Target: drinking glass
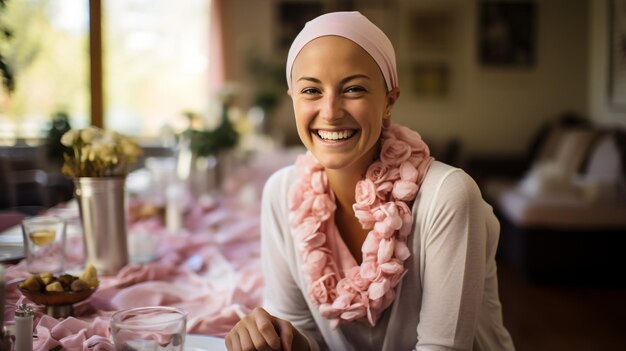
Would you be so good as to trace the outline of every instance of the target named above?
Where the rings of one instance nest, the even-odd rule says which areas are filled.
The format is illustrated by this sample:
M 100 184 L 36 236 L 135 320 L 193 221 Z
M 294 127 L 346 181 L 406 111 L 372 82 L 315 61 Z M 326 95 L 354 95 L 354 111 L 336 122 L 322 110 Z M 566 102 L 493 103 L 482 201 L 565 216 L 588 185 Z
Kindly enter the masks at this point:
M 24 241 L 24 250 L 27 264 L 27 268 L 30 273 L 41 273 L 45 272 L 58 273 L 62 272 L 64 267 L 65 252 L 65 232 L 66 224 L 64 220 L 58 217 L 50 216 L 39 216 L 24 219 L 22 222 L 22 230 Z
M 174 307 L 155 306 L 153 307 L 143 307 L 119 311 L 113 314 L 111 318 L 111 332 L 116 351 L 132 350 L 153 351 L 183 351 L 186 332 L 186 322 L 187 314 L 185 310 Z

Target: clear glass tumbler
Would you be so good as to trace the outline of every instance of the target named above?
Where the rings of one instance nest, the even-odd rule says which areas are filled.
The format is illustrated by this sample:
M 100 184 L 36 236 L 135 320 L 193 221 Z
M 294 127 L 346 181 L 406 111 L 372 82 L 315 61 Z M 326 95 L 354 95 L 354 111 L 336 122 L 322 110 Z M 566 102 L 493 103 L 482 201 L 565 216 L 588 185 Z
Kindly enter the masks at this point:
M 30 273 L 41 273 L 45 272 L 58 273 L 62 272 L 64 268 L 65 252 L 65 232 L 66 224 L 64 220 L 60 218 L 52 216 L 38 216 L 25 219 L 22 222 L 22 229 L 24 241 L 24 251 L 27 264 L 27 268 Z
M 152 307 L 144 307 L 118 311 L 111 316 L 111 332 L 116 351 L 131 350 L 154 351 L 183 351 L 186 333 L 186 327 L 187 311 L 175 307 L 156 306 Z

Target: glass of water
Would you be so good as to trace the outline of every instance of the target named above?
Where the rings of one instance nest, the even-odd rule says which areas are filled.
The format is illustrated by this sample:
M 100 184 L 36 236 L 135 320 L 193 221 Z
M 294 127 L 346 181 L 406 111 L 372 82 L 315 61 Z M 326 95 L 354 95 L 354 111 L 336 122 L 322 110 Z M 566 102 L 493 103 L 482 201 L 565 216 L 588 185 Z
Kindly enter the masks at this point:
M 64 267 L 65 249 L 65 221 L 60 218 L 52 216 L 39 216 L 25 219 L 22 222 L 25 256 L 26 256 L 27 268 L 30 273 L 41 273 L 45 272 L 58 273 L 62 272 Z
M 129 351 L 133 350 L 150 351 L 183 351 L 186 332 L 186 327 L 187 311 L 175 307 L 155 306 L 153 307 L 145 307 L 122 310 L 113 314 L 111 318 L 111 332 L 116 351 Z

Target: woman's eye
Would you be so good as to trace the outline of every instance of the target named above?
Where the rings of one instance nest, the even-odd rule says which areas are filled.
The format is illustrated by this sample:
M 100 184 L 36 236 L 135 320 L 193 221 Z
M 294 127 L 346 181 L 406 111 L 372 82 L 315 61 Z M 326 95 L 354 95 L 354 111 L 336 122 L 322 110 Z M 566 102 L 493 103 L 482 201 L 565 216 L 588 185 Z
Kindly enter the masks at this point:
M 347 93 L 362 93 L 366 91 L 363 87 L 359 86 L 350 86 L 344 91 Z
M 309 95 L 318 93 L 319 91 L 317 89 L 311 88 L 306 88 L 301 91 L 302 95 L 303 94 Z

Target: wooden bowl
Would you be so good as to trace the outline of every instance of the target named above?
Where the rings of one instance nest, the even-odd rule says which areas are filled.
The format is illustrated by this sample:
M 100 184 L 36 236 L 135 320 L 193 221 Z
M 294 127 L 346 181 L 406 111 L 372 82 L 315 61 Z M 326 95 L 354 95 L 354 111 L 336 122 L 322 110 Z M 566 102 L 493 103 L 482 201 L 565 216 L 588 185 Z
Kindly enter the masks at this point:
M 48 293 L 36 292 L 23 289 L 18 285 L 17 287 L 24 296 L 28 297 L 28 299 L 37 304 L 42 305 L 72 305 L 80 302 L 86 299 L 96 291 L 97 287 L 82 291 L 46 292 Z
M 97 290 L 97 286 L 84 291 L 76 292 L 72 291 L 62 292 L 48 292 L 44 293 L 40 292 L 34 292 L 21 288 L 19 284 L 24 281 L 23 280 L 18 283 L 18 288 L 22 294 L 35 303 L 48 306 L 63 305 L 73 305 L 86 299 L 90 296 Z

